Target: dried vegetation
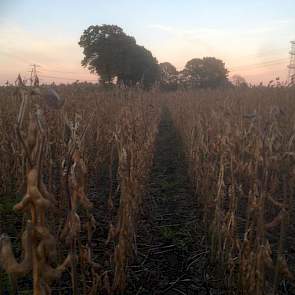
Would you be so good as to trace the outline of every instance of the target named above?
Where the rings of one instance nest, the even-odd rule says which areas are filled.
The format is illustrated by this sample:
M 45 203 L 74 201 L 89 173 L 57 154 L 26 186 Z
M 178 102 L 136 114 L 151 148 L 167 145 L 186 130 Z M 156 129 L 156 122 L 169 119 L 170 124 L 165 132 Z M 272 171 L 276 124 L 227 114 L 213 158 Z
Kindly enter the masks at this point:
M 54 89 L 38 86 L 24 86 L 19 76 L 17 87 L 2 87 L 0 93 L 0 219 L 0 258 L 1 266 L 9 276 L 10 281 L 1 273 L 2 288 L 8 288 L 13 293 L 27 288 L 36 295 L 71 289 L 73 294 L 110 294 L 123 292 L 128 282 L 128 268 L 137 254 L 136 242 L 137 226 L 147 188 L 154 155 L 154 146 L 159 124 L 161 104 L 168 108 L 183 143 L 191 184 L 195 191 L 195 196 L 201 207 L 212 263 L 217 263 L 217 272 L 223 275 L 225 270 L 224 282 L 232 294 L 275 294 L 293 289 L 295 261 L 293 255 L 294 216 L 293 209 L 295 168 L 295 91 L 287 88 L 257 88 L 210 91 L 162 93 L 156 91 L 144 92 L 139 89 L 124 89 L 102 90 L 95 85 L 76 84 L 71 86 L 58 86 Z M 19 279 L 24 276 L 32 284 L 25 284 Z M 17 249 L 18 259 L 14 253 L 13 248 Z

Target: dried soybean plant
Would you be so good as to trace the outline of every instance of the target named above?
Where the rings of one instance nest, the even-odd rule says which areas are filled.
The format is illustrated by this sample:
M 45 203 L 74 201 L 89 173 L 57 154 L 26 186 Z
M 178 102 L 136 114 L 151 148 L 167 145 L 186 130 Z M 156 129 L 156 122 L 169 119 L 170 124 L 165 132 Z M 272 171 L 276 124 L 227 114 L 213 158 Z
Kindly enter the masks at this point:
M 51 294 L 50 284 L 61 276 L 62 272 L 67 268 L 71 260 L 71 255 L 67 256 L 61 265 L 53 267 L 56 257 L 56 241 L 54 237 L 50 232 L 46 224 L 46 211 L 55 206 L 55 199 L 48 191 L 43 181 L 42 168 L 42 162 L 46 140 L 46 121 L 43 114 L 43 108 L 45 103 L 51 99 L 58 102 L 55 108 L 60 108 L 64 101 L 52 90 L 43 95 L 38 87 L 28 88 L 23 84 L 20 76 L 18 79 L 18 94 L 21 99 L 21 104 L 17 120 L 16 133 L 19 140 L 25 152 L 26 166 L 26 194 L 19 203 L 15 205 L 14 209 L 23 212 L 30 212 L 30 220 L 28 220 L 22 237 L 22 243 L 23 259 L 19 264 L 13 253 L 11 243 L 9 237 L 3 234 L 0 240 L 0 261 L 6 272 L 13 277 L 23 276 L 31 271 L 33 275 L 33 293 L 37 295 L 40 294 Z M 24 138 L 22 129 L 26 114 L 28 112 L 28 130 L 25 138 Z
M 15 132 L 15 118 L 17 114 L 20 98 L 15 91 L 15 87 L 9 86 L 11 87 L 2 87 L 0 93 L 0 101 L 1 105 L 0 110 L 0 152 L 0 196 L 9 195 L 14 193 L 20 189 L 25 175 L 25 165 L 20 144 L 17 139 Z
M 291 98 L 292 90 L 264 89 L 258 89 L 218 91 L 200 91 L 198 95 L 186 93 L 182 94 L 181 105 L 176 93 L 174 98 L 167 101 L 174 120 L 182 136 L 188 160 L 189 173 L 199 201 L 202 205 L 204 220 L 208 227 L 210 238 L 212 259 L 218 261 L 220 270 L 227 268 L 227 285 L 238 288 L 244 294 L 276 294 L 279 283 L 283 280 L 294 281 L 293 275 L 289 269 L 284 249 L 286 242 L 287 224 L 292 206 L 294 171 L 294 117 L 291 110 L 295 107 Z
M 115 136 L 118 154 L 118 171 L 120 191 L 120 204 L 119 206 L 116 225 L 111 224 L 109 232 L 109 240 L 114 240 L 115 244 L 114 259 L 114 278 L 112 290 L 122 292 L 126 286 L 127 270 L 128 265 L 132 260 L 133 256 L 136 252 L 136 227 L 142 203 L 142 199 L 144 192 L 152 161 L 155 137 L 158 129 L 159 119 L 159 108 L 155 102 L 147 97 L 143 99 L 140 97 L 131 100 L 126 106 L 122 108 L 120 116 L 116 126 Z
M 64 240 L 69 249 L 72 257 L 79 256 L 79 261 L 72 259 L 71 263 L 72 273 L 72 282 L 73 294 L 78 294 L 79 286 L 77 268 L 78 261 L 84 277 L 83 284 L 83 294 L 96 294 L 98 288 L 100 284 L 100 276 L 101 266 L 93 261 L 92 254 L 91 239 L 96 227 L 96 222 L 94 217 L 90 210 L 93 206 L 93 205 L 86 195 L 86 185 L 87 169 L 81 154 L 81 150 L 87 130 L 91 121 L 93 120 L 95 113 L 93 113 L 89 118 L 81 133 L 78 132 L 79 126 L 79 121 L 70 122 L 67 118 L 65 122 L 65 141 L 67 145 L 67 154 L 63 162 L 64 172 L 64 180 L 65 192 L 67 196 L 69 210 L 65 225 L 61 233 L 61 239 Z M 81 223 L 80 217 L 78 213 L 79 207 L 86 209 L 87 221 L 83 226 Z M 89 266 L 91 273 L 91 287 L 87 286 L 85 280 L 85 269 Z M 86 232 L 87 236 L 87 240 L 85 246 L 81 242 L 80 235 L 83 228 Z
M 117 157 L 111 151 L 115 144 L 113 132 L 117 115 L 125 101 L 125 94 L 120 91 L 102 92 L 94 85 L 75 84 L 70 86 L 60 85 L 55 87 L 62 96 L 59 96 L 53 89 L 48 90 L 45 86 L 35 87 L 27 87 L 19 80 L 19 87 L 1 89 L 1 102 L 5 107 L 0 109 L 1 114 L 0 123 L 4 136 L 0 138 L 2 143 L 1 147 L 5 153 L 0 153 L 4 160 L 0 162 L 1 181 L 6 184 L 0 187 L 0 194 L 6 198 L 0 202 L 7 207 L 6 200 L 11 202 L 19 197 L 15 190 L 21 191 L 26 190 L 27 176 L 29 167 L 35 167 L 36 154 L 41 154 L 40 175 L 40 183 L 37 188 L 56 204 L 56 210 L 47 210 L 50 215 L 46 215 L 46 225 L 55 230 L 67 241 L 62 245 L 58 239 L 59 251 L 58 260 L 62 259 L 63 251 L 70 256 L 66 263 L 71 266 L 72 286 L 76 293 L 81 291 L 85 294 L 96 294 L 98 289 L 111 289 L 108 277 L 111 272 L 110 264 L 106 262 L 107 271 L 103 270 L 99 264 L 94 262 L 94 257 L 97 253 L 97 249 L 93 249 L 93 243 L 92 239 L 96 226 L 92 205 L 85 194 L 91 195 L 93 200 L 102 195 L 104 183 L 99 182 L 105 165 L 111 171 L 117 165 L 111 160 L 112 156 Z M 103 216 L 99 216 L 100 230 L 108 223 L 108 213 Z M 13 123 L 19 109 L 19 120 L 24 124 L 14 131 Z M 13 223 L 21 223 L 8 209 L 3 216 L 9 216 Z M 23 245 L 26 246 L 32 240 L 27 238 L 30 232 L 25 231 L 23 235 Z M 61 102 L 61 97 L 67 97 L 67 101 L 63 107 L 63 112 L 59 110 Z M 43 153 L 37 153 L 42 141 L 44 135 Z M 32 258 L 29 250 L 23 261 L 27 262 Z M 103 264 L 109 253 L 105 253 L 102 258 L 97 259 Z M 100 198 L 99 208 L 103 208 L 104 204 L 104 198 Z M 58 213 L 58 218 L 50 218 L 51 212 Z M 4 221 L 1 210 L 1 233 L 3 228 Z M 60 170 L 62 159 L 66 159 L 64 168 Z M 55 195 L 56 203 L 51 194 L 47 194 L 48 188 Z M 7 230 L 12 235 L 11 225 Z M 95 108 L 95 116 L 90 115 Z M 64 211 L 68 216 L 64 221 Z M 13 135 L 20 133 L 21 138 Z M 67 131 L 63 134 L 63 125 Z M 26 127 L 30 131 L 27 137 Z M 34 142 L 35 138 L 31 135 L 36 135 L 36 145 Z M 87 105 L 80 97 L 87 100 Z M 73 209 L 68 210 L 73 203 Z M 25 213 L 23 220 L 27 217 Z

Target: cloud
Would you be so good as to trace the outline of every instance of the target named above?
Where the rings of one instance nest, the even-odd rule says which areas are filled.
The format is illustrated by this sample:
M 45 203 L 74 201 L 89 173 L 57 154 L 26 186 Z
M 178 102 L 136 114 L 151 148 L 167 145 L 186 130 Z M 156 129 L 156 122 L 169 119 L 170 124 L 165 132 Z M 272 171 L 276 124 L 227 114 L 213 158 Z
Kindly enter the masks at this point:
M 48 32 L 38 33 L 29 31 L 15 24 L 10 24 L 6 22 L 0 27 L 0 61 L 1 65 L 0 72 L 0 85 L 8 79 L 12 80 L 19 72 L 23 75 L 27 77 L 30 64 L 35 63 L 41 65 L 40 70 L 44 76 L 56 76 L 58 81 L 69 81 L 77 79 L 83 80 L 96 79 L 87 70 L 82 68 L 80 64 L 82 57 L 82 49 L 77 45 L 78 38 L 63 35 L 58 33 L 55 28 Z M 55 80 L 52 78 L 43 79 L 49 81 Z
M 279 66 L 259 69 L 255 66 L 250 66 L 243 68 L 243 65 L 251 65 L 261 63 L 269 60 L 287 57 L 290 36 L 293 32 L 291 28 L 295 21 L 290 19 L 278 19 L 255 27 L 254 24 L 241 28 L 233 24 L 231 28 L 213 27 L 190 27 L 172 26 L 160 23 L 150 24 L 146 28 L 152 32 L 150 41 L 142 40 L 145 46 L 150 49 L 160 62 L 171 61 L 178 69 L 182 69 L 187 61 L 195 57 L 214 56 L 225 61 L 226 65 L 230 70 L 239 67 L 240 74 L 255 74 L 267 70 L 270 76 L 279 71 L 287 71 L 283 63 Z M 26 77 L 31 63 L 41 64 L 40 70 L 43 76 L 58 78 L 44 78 L 45 81 L 72 81 L 76 79 L 85 80 L 93 80 L 97 78 L 85 69 L 81 67 L 82 51 L 78 45 L 79 33 L 66 32 L 59 28 L 52 26 L 44 32 L 40 28 L 26 29 L 15 23 L 11 23 L 8 19 L 0 18 L 0 65 L 0 85 L 7 80 L 13 81 L 19 72 Z M 273 38 L 274 34 L 279 38 Z
M 215 35 L 225 34 L 225 31 L 212 28 L 203 28 L 193 29 L 179 28 L 158 24 L 151 24 L 147 26 L 148 28 L 170 33 L 175 36 L 179 36 L 193 38 L 193 39 Z
M 256 35 L 262 35 L 273 32 L 281 30 L 285 27 L 289 27 L 289 26 L 294 24 L 295 20 L 291 19 L 281 19 L 279 20 L 274 20 L 262 25 L 258 26 L 254 25 L 251 28 L 251 24 L 247 24 L 247 27 L 243 27 L 232 25 L 232 27 L 226 28 L 220 29 L 222 28 L 214 28 L 200 27 L 195 29 L 175 27 L 170 26 L 161 24 L 151 24 L 147 26 L 150 29 L 152 29 L 173 34 L 198 38 L 207 37 L 207 38 L 214 37 L 220 38 L 221 37 L 231 37 L 235 35 L 239 36 L 240 38 L 244 36 L 252 36 L 256 37 Z
M 289 27 L 293 20 L 274 20 L 254 27 L 254 24 L 243 28 L 234 25 L 229 28 L 214 28 L 201 27 L 192 29 L 190 28 L 172 27 L 164 24 L 150 24 L 148 28 L 169 36 L 165 44 L 158 45 L 154 45 L 154 50 L 159 57 L 160 61 L 172 61 L 179 69 L 183 68 L 186 62 L 190 59 L 195 57 L 214 56 L 225 61 L 227 68 L 233 72 L 247 75 L 252 81 L 256 79 L 260 81 L 276 75 L 284 76 L 286 72 L 287 54 L 289 45 L 288 40 L 279 39 L 273 40 L 273 35 L 282 32 Z M 273 64 L 268 62 L 274 60 Z M 259 73 L 262 75 L 260 78 Z
M 157 24 L 151 24 L 146 27 L 153 29 L 158 29 L 162 31 L 169 32 L 175 32 L 175 29 L 171 28 L 173 27 Z

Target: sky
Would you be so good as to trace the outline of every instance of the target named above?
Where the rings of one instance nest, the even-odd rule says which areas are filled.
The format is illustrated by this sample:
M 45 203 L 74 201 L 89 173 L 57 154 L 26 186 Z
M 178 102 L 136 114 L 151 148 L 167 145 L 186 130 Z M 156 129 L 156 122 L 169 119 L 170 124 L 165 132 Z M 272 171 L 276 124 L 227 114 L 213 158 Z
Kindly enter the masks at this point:
M 161 62 L 170 62 L 180 71 L 190 59 L 212 56 L 223 60 L 231 75 L 240 74 L 249 82 L 255 84 L 262 82 L 267 83 L 279 76 L 281 80 L 287 79 L 290 45 L 290 41 L 295 39 L 295 5 L 294 0 L 275 1 L 271 0 L 251 0 L 245 1 L 235 0 L 144 0 L 131 1 L 127 0 L 83 0 L 0 0 L 0 85 L 4 84 L 7 80 L 14 81 L 18 73 L 27 78 L 32 64 L 37 64 L 41 82 L 71 83 L 76 80 L 85 81 L 96 81 L 97 77 L 81 66 L 83 52 L 78 43 L 81 35 L 90 25 L 113 24 L 120 26 L 127 34 L 135 37 L 138 44 L 145 46 Z

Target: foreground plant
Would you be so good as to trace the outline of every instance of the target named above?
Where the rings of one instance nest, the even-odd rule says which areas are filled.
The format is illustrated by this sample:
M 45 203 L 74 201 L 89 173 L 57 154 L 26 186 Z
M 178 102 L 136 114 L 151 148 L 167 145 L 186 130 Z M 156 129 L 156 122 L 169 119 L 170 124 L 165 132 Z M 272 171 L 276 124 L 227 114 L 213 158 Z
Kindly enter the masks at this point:
M 23 199 L 13 208 L 17 211 L 30 213 L 30 220 L 28 220 L 25 230 L 22 236 L 22 247 L 24 259 L 18 264 L 13 253 L 11 243 L 7 235 L 2 235 L 0 241 L 0 261 L 7 273 L 11 275 L 13 279 L 20 276 L 23 276 L 32 271 L 33 277 L 33 291 L 34 295 L 51 294 L 50 286 L 53 281 L 59 279 L 62 273 L 69 265 L 72 258 L 69 254 L 61 265 L 55 267 L 51 266 L 55 263 L 56 255 L 56 240 L 49 230 L 46 224 L 46 212 L 54 207 L 55 203 L 54 197 L 48 192 L 42 178 L 42 162 L 46 140 L 46 123 L 40 103 L 41 97 L 40 92 L 38 88 L 30 89 L 26 89 L 19 76 L 19 95 L 22 101 L 19 113 L 16 130 L 17 136 L 23 147 L 27 163 L 26 182 L 26 193 Z M 27 110 L 28 110 L 29 120 L 27 136 L 24 139 L 21 130 Z M 36 100 L 35 104 L 32 102 Z

